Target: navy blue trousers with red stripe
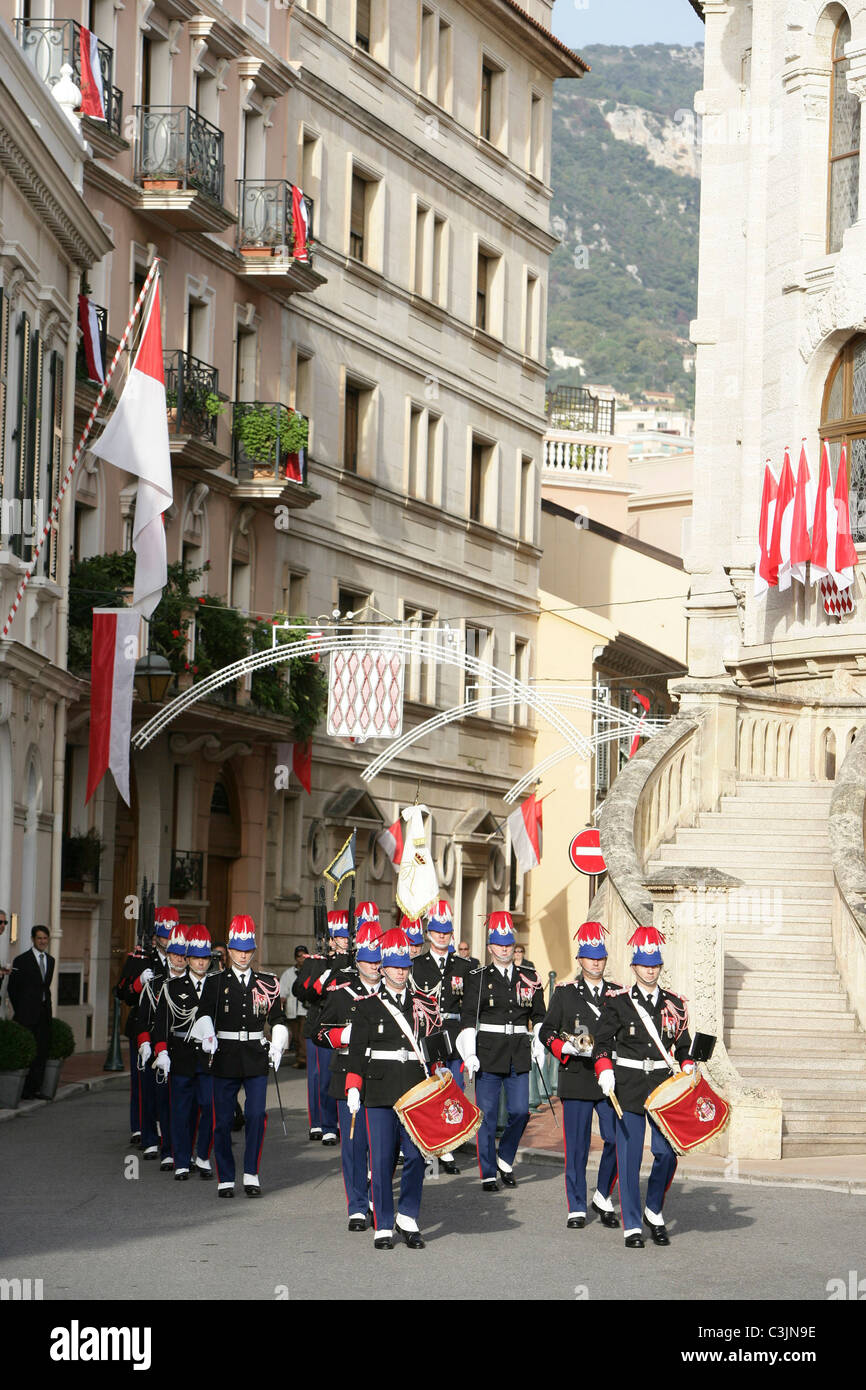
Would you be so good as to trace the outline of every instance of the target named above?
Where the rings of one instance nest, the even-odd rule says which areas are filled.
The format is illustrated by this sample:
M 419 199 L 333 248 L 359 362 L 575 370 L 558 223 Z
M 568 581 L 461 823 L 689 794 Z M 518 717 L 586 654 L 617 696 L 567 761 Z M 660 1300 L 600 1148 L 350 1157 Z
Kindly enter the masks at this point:
M 529 1120 L 529 1073 L 517 1074 L 512 1064 L 510 1076 L 480 1071 L 475 1079 L 475 1101 L 485 1116 L 477 1137 L 478 1160 L 482 1179 L 491 1179 L 497 1176 L 498 1168 L 496 1158 L 496 1135 L 501 1089 L 505 1088 L 507 1111 L 507 1125 L 499 1143 L 499 1155 L 505 1163 L 513 1165 L 520 1140 Z
M 640 1197 L 640 1169 L 643 1152 L 647 1116 L 645 1112 L 638 1114 L 625 1111 L 622 1119 L 616 1118 L 616 1145 L 622 1216 L 624 1234 L 642 1229 L 642 1211 Z M 661 1216 L 666 1193 L 677 1170 L 677 1155 L 666 1138 L 650 1119 L 651 1137 L 651 1148 L 654 1160 L 647 1184 L 645 1207 Z
M 368 1157 L 369 1149 L 365 1110 L 363 1105 L 357 1114 L 355 1122 L 354 1137 L 350 1139 L 352 1128 L 352 1118 L 346 1102 L 342 1100 L 337 1102 L 339 1115 L 342 1171 L 349 1215 L 366 1215 L 369 1207 Z
M 318 1047 L 312 1039 L 305 1039 L 309 1125 L 311 1129 L 320 1129 L 325 1133 L 336 1133 L 338 1128 L 337 1101 L 328 1094 L 332 1056 L 331 1048 Z
M 397 1212 L 402 1215 L 417 1220 L 419 1216 L 424 1178 L 427 1161 L 401 1124 L 395 1111 L 390 1107 L 365 1107 L 370 1158 L 372 1195 L 375 1227 L 377 1231 L 394 1229 L 394 1202 L 392 1185 L 398 1151 L 401 1147 L 404 1155 Z
M 191 1160 L 193 1143 L 196 1138 L 197 1129 L 196 1156 L 203 1161 L 208 1161 L 212 1144 L 213 1122 L 214 1079 L 208 1072 L 198 1072 L 194 1077 L 171 1073 L 169 1077 L 172 1139 L 175 1168 L 189 1169 Z
M 258 1173 L 267 1121 L 266 1103 L 268 1075 L 243 1078 L 213 1078 L 214 1106 L 214 1158 L 219 1182 L 235 1182 L 235 1166 L 231 1140 L 235 1106 L 241 1087 L 245 1091 L 244 1112 L 245 1126 L 244 1173 L 254 1175 Z
M 562 1107 L 565 1162 L 565 1181 L 569 1213 L 587 1213 L 587 1194 L 586 1171 L 590 1148 L 593 1110 L 597 1112 L 603 1147 L 596 1186 L 603 1196 L 609 1197 L 616 1180 L 617 1169 L 615 1114 L 609 1100 L 587 1101 L 576 1099 L 561 1100 Z

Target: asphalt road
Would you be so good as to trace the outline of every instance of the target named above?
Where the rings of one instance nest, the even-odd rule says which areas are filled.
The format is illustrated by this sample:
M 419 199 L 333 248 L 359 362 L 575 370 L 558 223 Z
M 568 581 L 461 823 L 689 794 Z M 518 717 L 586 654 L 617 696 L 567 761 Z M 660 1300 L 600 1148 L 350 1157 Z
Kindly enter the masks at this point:
M 462 1175 L 427 1180 L 421 1215 L 426 1251 L 373 1252 L 372 1233 L 348 1235 L 338 1150 L 308 1143 L 303 1072 L 280 1072 L 290 1137 L 284 1138 L 273 1096 L 261 1172 L 263 1200 L 218 1201 L 215 1183 L 177 1183 L 128 1146 L 128 1103 L 123 1087 L 83 1094 L 0 1126 L 4 1199 L 0 1233 L 0 1278 L 41 1279 L 44 1299 L 330 1299 L 441 1298 L 478 1299 L 827 1300 L 828 1280 L 866 1277 L 866 1197 L 800 1189 L 675 1181 L 666 1208 L 672 1245 L 626 1252 L 621 1233 L 606 1230 L 594 1219 L 582 1233 L 565 1230 L 565 1192 L 559 1168 L 541 1163 L 520 1163 L 517 1191 L 482 1194 L 474 1159 L 461 1154 Z

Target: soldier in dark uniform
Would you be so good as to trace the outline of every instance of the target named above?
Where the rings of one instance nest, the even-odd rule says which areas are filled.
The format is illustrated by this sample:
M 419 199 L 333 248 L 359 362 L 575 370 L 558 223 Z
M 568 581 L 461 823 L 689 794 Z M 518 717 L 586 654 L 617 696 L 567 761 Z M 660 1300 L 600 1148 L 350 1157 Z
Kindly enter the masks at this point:
M 636 981 L 632 988 L 609 993 L 595 1034 L 594 1067 L 605 1097 L 615 1091 L 624 1116 L 616 1120 L 617 1159 L 625 1245 L 630 1248 L 643 1248 L 639 1178 L 647 1117 L 645 1109 L 646 1099 L 671 1071 L 651 1033 L 654 1028 L 666 1053 L 672 1056 L 685 1072 L 694 1071 L 694 1063 L 687 1058 L 691 1047 L 685 1001 L 677 994 L 658 986 L 664 938 L 654 927 L 641 927 L 631 936 L 632 966 Z M 662 1216 L 665 1195 L 677 1168 L 677 1156 L 667 1139 L 650 1119 L 653 1166 L 648 1180 L 644 1218 L 656 1245 L 670 1244 Z
M 399 927 L 406 935 L 409 943 L 410 969 L 415 960 L 422 956 L 424 945 L 424 935 L 421 919 L 411 919 L 404 915 L 400 919 Z
M 447 1053 L 447 1066 L 461 1090 L 465 1089 L 462 1063 L 456 1047 L 456 1039 L 460 1029 L 460 1017 L 465 979 L 470 972 L 469 964 L 456 954 L 453 947 L 453 919 L 451 907 L 447 900 L 441 899 L 431 908 L 427 920 L 427 932 L 430 950 L 412 962 L 412 981 L 422 990 L 436 999 L 442 1023 L 442 1034 Z M 452 1153 L 444 1153 L 439 1160 L 440 1168 L 453 1175 L 460 1173 Z
M 182 975 L 169 979 L 161 994 L 152 1035 L 157 1066 L 169 1073 L 171 1123 L 176 1182 L 189 1180 L 193 1143 L 196 1147 L 195 1168 L 202 1180 L 213 1180 L 210 1158 L 213 1132 L 213 1076 L 206 1057 L 193 1039 L 192 1032 L 211 959 L 211 941 L 207 928 L 201 924 L 185 927 L 186 969 Z M 171 954 L 174 934 L 168 948 Z
M 604 929 L 599 923 L 587 922 L 577 932 L 579 972 L 577 979 L 558 985 L 538 1035 L 539 1045 L 546 1046 L 559 1062 L 558 1093 L 562 1103 L 566 1188 L 568 1204 L 567 1228 L 580 1230 L 586 1226 L 587 1204 L 586 1168 L 590 1149 L 593 1111 L 597 1114 L 603 1148 L 592 1205 L 605 1227 L 619 1227 L 610 1196 L 617 1177 L 615 1117 L 611 1103 L 604 1098 L 593 1069 L 590 1052 L 584 1055 L 563 1034 L 595 1036 L 607 995 L 621 987 L 602 978 L 608 954 L 604 941 Z
M 129 1044 L 130 1058 L 130 1117 L 131 1143 L 141 1143 L 143 1149 L 149 1150 L 146 1157 L 155 1159 L 158 1154 L 156 1119 L 155 1077 L 139 1065 L 139 1010 L 143 987 L 152 980 L 155 970 L 164 960 L 164 952 L 158 954 L 155 941 L 147 951 L 140 945 L 127 957 L 115 989 L 116 997 L 129 1007 L 124 1030 Z M 168 913 L 168 936 L 177 917 L 176 909 L 159 907 L 155 915 L 155 929 L 162 925 L 164 917 Z
M 232 1122 L 240 1087 L 244 1088 L 245 1139 L 243 1185 L 247 1197 L 262 1196 L 258 1174 L 267 1121 L 267 1090 L 269 1062 L 277 1071 L 288 1040 L 287 1022 L 280 1000 L 278 979 L 273 974 L 250 968 L 256 947 L 254 919 L 246 914 L 233 917 L 228 936 L 229 970 L 206 977 L 192 1033 L 206 1053 L 214 1053 L 214 1149 L 219 1197 L 234 1197 L 235 1165 L 231 1144 Z M 270 1045 L 264 1031 L 266 1023 L 271 1029 Z
M 470 1076 L 478 1072 L 475 1087 L 476 1103 L 485 1115 L 477 1140 L 478 1156 L 483 1190 L 498 1192 L 497 1171 L 505 1187 L 517 1187 L 513 1166 L 519 1142 L 529 1120 L 529 1074 L 531 1063 L 530 1024 L 542 1022 L 545 1014 L 542 984 L 533 970 L 519 970 L 513 965 L 514 935 L 512 918 L 509 912 L 495 912 L 489 917 L 488 941 L 493 963 L 468 975 L 465 986 L 457 1046 Z M 501 1087 L 505 1087 L 508 1121 L 497 1155 L 495 1142 Z
M 139 999 L 136 1015 L 136 1038 L 142 1097 L 142 1140 L 143 1158 L 151 1160 L 159 1158 L 161 1171 L 173 1170 L 168 1088 L 158 1083 L 156 1073 L 150 1064 L 152 1053 L 150 1034 L 161 990 L 170 973 L 167 946 L 178 923 L 177 909 L 162 906 L 156 909 L 154 927 L 155 960 L 151 968 L 142 972 L 133 983 L 133 990 L 138 987 Z M 157 1145 L 157 1119 L 159 1126 L 159 1141 Z
M 340 910 L 328 911 L 329 952 L 327 956 L 311 955 L 300 963 L 291 991 L 307 1008 L 303 1031 L 305 1042 L 309 1127 L 309 1140 L 320 1140 L 327 1146 L 336 1145 L 338 1122 L 337 1106 L 329 1092 L 331 1053 L 317 1045 L 316 1041 L 326 989 L 333 986 L 338 972 L 351 969 L 352 963 L 348 950 L 348 912 Z M 362 909 L 376 905 L 362 904 Z
M 368 1157 L 369 1151 L 366 1122 L 363 1105 L 357 1115 L 353 1136 L 351 1118 L 347 1107 L 345 1081 L 352 1026 L 359 1003 L 379 990 L 381 954 L 379 922 L 365 921 L 357 930 L 355 956 L 356 968 L 349 979 L 340 981 L 334 990 L 327 991 L 319 1022 L 318 1043 L 332 1049 L 329 1091 L 338 1104 L 342 1168 L 348 1208 L 348 1231 L 366 1231 L 369 1207 Z
M 410 1249 L 425 1248 L 418 1226 L 426 1159 L 403 1128 L 392 1105 L 426 1076 L 425 1066 L 419 1053 L 418 1038 L 427 1034 L 435 1022 L 409 989 L 410 959 L 406 934 L 397 927 L 381 937 L 383 985 L 380 991 L 358 1004 L 353 1020 L 347 1064 L 346 1089 L 348 1112 L 357 1119 L 363 1101 L 367 1123 L 376 1249 L 394 1249 L 394 1204 L 392 1184 L 401 1137 L 404 1156 L 396 1221 L 396 1228 Z

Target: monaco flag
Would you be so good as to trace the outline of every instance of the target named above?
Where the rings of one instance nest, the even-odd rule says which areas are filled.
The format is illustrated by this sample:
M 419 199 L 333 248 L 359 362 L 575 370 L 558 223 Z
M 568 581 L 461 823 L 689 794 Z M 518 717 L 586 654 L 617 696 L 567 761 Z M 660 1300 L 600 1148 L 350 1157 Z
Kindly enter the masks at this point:
M 308 208 L 302 192 L 296 185 L 292 187 L 292 198 L 293 258 L 303 262 L 309 262 L 308 240 L 309 236 L 309 221 Z
M 87 790 L 85 801 L 89 800 L 107 770 L 111 770 L 120 795 L 129 806 L 129 760 L 133 682 L 139 646 L 140 613 L 133 608 L 93 610 L 90 735 Z
M 825 440 L 822 449 L 812 533 L 811 556 L 811 572 L 815 581 L 819 582 L 831 575 L 835 553 L 836 513 L 831 478 L 828 446 Z
M 771 584 L 777 584 L 777 578 L 770 579 L 770 564 L 769 551 L 778 487 L 768 459 L 765 466 L 759 518 L 758 543 L 758 552 L 755 566 L 754 593 L 755 599 L 764 596 Z
M 82 336 L 82 343 L 88 374 L 88 379 L 92 382 L 101 384 L 105 378 L 97 316 L 95 307 L 88 297 L 82 294 L 79 298 L 79 325 Z
M 834 497 L 836 522 L 835 531 L 835 554 L 833 566 L 833 576 L 839 590 L 843 591 L 853 584 L 853 570 L 859 561 L 851 532 L 846 449 L 843 443 L 837 477 Z
M 803 438 L 799 459 L 792 517 L 790 541 L 790 576 L 805 585 L 806 581 L 807 566 L 812 554 L 810 535 L 815 515 L 816 493 L 806 453 L 806 442 Z
M 376 841 L 382 848 L 394 868 L 398 868 L 402 859 L 403 847 L 403 836 L 401 824 L 399 819 L 389 827 L 381 831 L 376 837 Z
M 92 453 L 139 478 L 132 546 L 137 555 L 132 606 L 149 619 L 159 602 L 167 579 L 166 545 L 163 516 L 173 499 L 160 319 L 159 279 L 157 274 L 144 321 L 140 344 L 121 397 L 100 438 L 91 448 Z
M 102 120 L 106 120 L 104 86 L 99 62 L 98 41 L 96 35 L 82 26 L 80 30 L 80 77 L 79 82 L 81 94 L 80 115 Z
M 786 447 L 777 494 L 769 550 L 769 572 L 768 581 L 770 585 L 778 584 L 780 591 L 791 587 L 791 533 L 793 517 L 795 487 L 789 454 Z
M 542 855 L 542 803 L 533 793 L 507 819 L 511 842 L 517 861 L 519 872 L 525 874 L 538 865 Z

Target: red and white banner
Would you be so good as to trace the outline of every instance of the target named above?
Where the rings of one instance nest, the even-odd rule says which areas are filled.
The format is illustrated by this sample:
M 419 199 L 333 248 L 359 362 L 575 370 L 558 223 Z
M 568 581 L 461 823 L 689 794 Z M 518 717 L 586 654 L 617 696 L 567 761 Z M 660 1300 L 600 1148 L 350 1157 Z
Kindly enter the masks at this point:
M 805 585 L 807 581 L 807 567 L 812 554 L 810 534 L 814 520 L 816 500 L 816 488 L 812 479 L 806 451 L 806 442 L 803 438 L 799 459 L 792 516 L 790 547 L 790 576 Z
M 837 587 L 842 591 L 853 585 L 853 571 L 858 562 L 858 558 L 851 532 L 846 447 L 843 443 L 837 477 L 834 497 L 836 518 L 835 555 L 833 574 Z
M 91 448 L 92 453 L 139 478 L 132 547 L 137 555 L 132 606 L 149 619 L 159 602 L 167 579 L 166 547 L 163 514 L 172 503 L 173 496 L 160 319 L 159 279 L 157 275 L 149 306 L 146 311 L 140 344 L 121 397 L 101 436 Z
M 759 519 L 758 550 L 755 569 L 754 596 L 761 597 L 776 584 L 782 592 L 790 587 L 792 578 L 803 584 L 819 582 L 825 610 L 836 617 L 853 610 L 853 601 L 841 601 L 841 596 L 853 586 L 853 577 L 858 558 L 851 531 L 846 446 L 842 445 L 835 490 L 832 486 L 828 444 L 824 441 L 817 485 L 812 478 L 804 438 L 801 448 L 795 485 L 787 448 L 778 486 L 766 462 Z
M 384 649 L 350 649 L 335 652 L 331 659 L 327 728 L 329 735 L 338 738 L 351 738 L 362 740 L 373 737 L 388 738 L 398 737 L 402 729 L 403 699 L 403 658 L 397 651 Z
M 86 295 L 79 295 L 79 325 L 82 336 L 82 344 L 90 382 L 101 384 L 104 380 L 104 368 L 98 322 L 95 307 Z
M 402 858 L 404 844 L 403 833 L 399 817 L 391 826 L 381 831 L 376 837 L 376 841 L 383 849 L 393 867 L 398 868 Z
M 834 565 L 835 549 L 836 516 L 831 478 L 828 446 L 825 440 L 823 447 L 817 489 L 811 548 L 811 570 L 813 578 L 819 583 L 830 576 Z
M 769 550 L 778 488 L 778 484 L 772 471 L 769 460 L 765 464 L 764 477 L 759 515 L 758 550 L 755 567 L 754 592 L 755 599 L 766 594 L 771 583 L 775 585 L 776 579 L 770 580 L 770 567 Z
M 769 551 L 769 585 L 778 585 L 780 592 L 790 587 L 791 579 L 790 557 L 791 553 L 791 532 L 793 517 L 795 485 L 788 449 L 786 449 L 777 493 Z
M 106 119 L 104 86 L 99 61 L 97 36 L 82 26 L 80 30 L 80 72 L 79 85 L 81 93 L 80 115 L 102 120 Z
M 278 766 L 288 768 L 294 774 L 307 794 L 311 794 L 312 738 L 303 743 L 279 743 L 276 747 Z
M 139 648 L 140 613 L 132 608 L 117 609 L 93 609 L 93 620 L 89 754 L 86 802 L 90 799 L 107 770 L 111 771 L 120 794 L 129 806 L 129 762 L 133 684 Z
M 518 870 L 523 875 L 539 865 L 542 855 L 542 807 L 541 802 L 533 793 L 506 819 L 513 849 L 517 859 Z
M 638 750 L 642 736 L 643 736 L 641 731 L 650 709 L 650 699 L 633 688 L 632 695 L 636 702 L 641 706 L 643 711 L 631 742 L 629 754 L 629 760 L 633 757 Z
M 308 246 L 309 230 L 309 218 L 308 209 L 302 191 L 297 186 L 293 186 L 292 193 L 293 259 L 308 263 L 310 258 Z

